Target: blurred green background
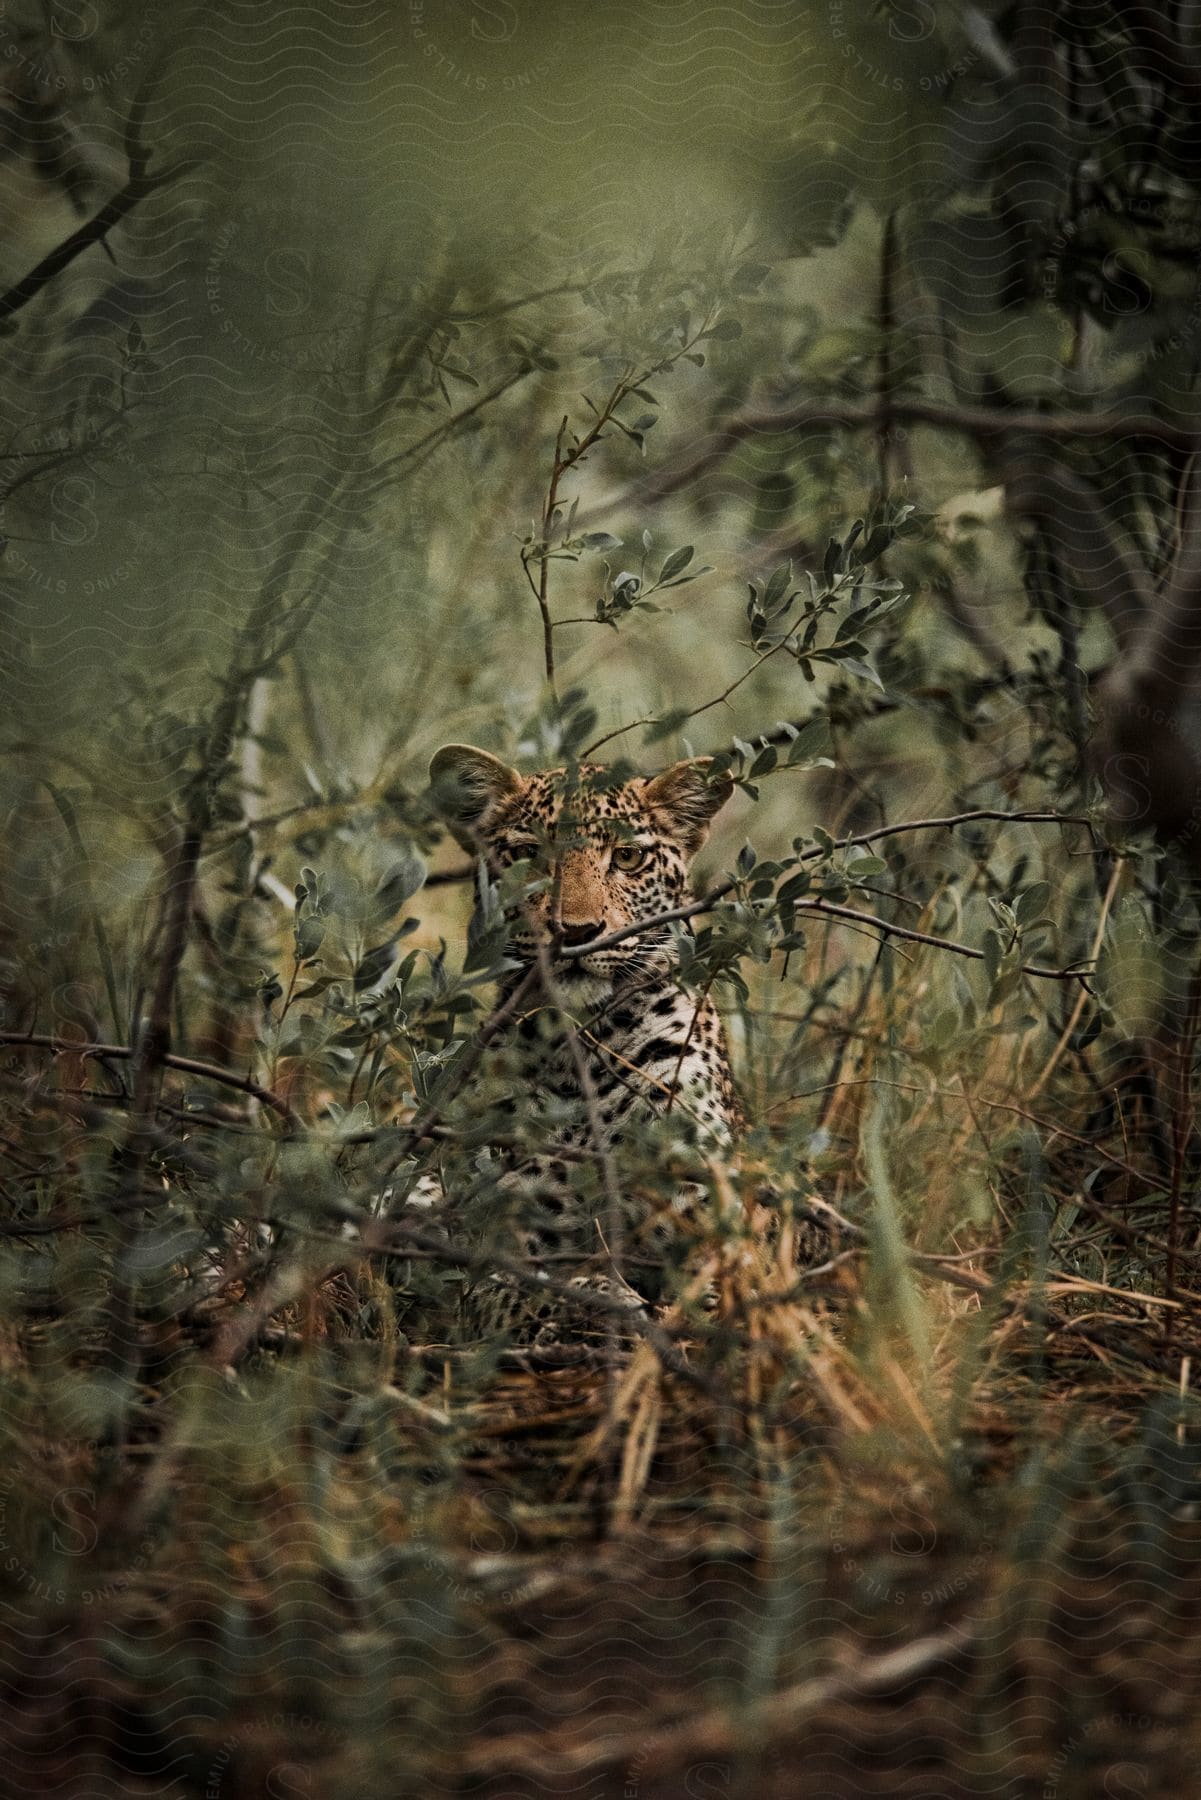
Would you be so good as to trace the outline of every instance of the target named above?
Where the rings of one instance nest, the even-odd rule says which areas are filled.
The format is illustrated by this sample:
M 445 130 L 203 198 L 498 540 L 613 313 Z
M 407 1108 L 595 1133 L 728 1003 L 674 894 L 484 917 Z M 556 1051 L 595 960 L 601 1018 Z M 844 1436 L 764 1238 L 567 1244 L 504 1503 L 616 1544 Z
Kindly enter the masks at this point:
M 513 0 L 97 5 L 0 6 L 0 797 L 5 825 L 0 884 L 0 1376 L 3 1704 L 20 1791 L 110 1794 L 739 1795 L 847 1794 L 1189 1792 L 1196 1755 L 1195 1069 L 1198 937 L 1193 836 L 1107 806 L 1091 739 L 1121 620 L 1023 487 L 1049 466 L 1074 480 L 1102 545 L 1133 544 L 1156 592 L 1174 554 L 1195 409 L 1201 220 L 1194 9 L 821 0 L 586 7 Z M 728 756 L 740 782 L 697 871 L 740 883 L 702 924 L 693 984 L 715 983 L 752 1125 L 733 1181 L 743 1202 L 835 1207 L 845 1236 L 820 1275 L 800 1278 L 738 1222 L 699 1247 L 725 1271 L 721 1317 L 685 1316 L 685 1372 L 582 1331 L 579 1359 L 545 1363 L 467 1337 L 457 1308 L 470 1256 L 511 1249 L 486 1156 L 487 1106 L 456 1094 L 433 1149 L 405 1137 L 486 1015 L 499 949 L 464 942 L 475 886 L 425 792 L 429 754 L 453 738 L 541 768 L 604 736 L 603 754 L 647 770 L 694 751 Z M 464 1268 L 377 1216 L 443 1149 L 465 1183 Z M 763 653 L 752 623 L 774 574 L 820 617 L 821 660 Z M 565 479 L 546 545 L 554 682 L 535 592 L 554 457 L 608 419 Z M 636 1140 L 624 1178 L 651 1194 L 674 1177 Z M 1194 729 L 1176 715 L 1156 727 L 1196 765 Z M 780 896 L 796 854 L 811 874 L 799 908 Z M 904 601 L 860 617 L 873 580 Z

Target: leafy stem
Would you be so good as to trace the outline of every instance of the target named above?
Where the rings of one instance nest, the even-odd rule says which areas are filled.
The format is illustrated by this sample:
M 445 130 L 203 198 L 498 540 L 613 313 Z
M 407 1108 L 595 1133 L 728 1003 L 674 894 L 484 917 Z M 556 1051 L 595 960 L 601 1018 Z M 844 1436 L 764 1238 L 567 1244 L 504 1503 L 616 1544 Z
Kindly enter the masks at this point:
M 765 581 L 751 584 L 746 608 L 751 648 L 758 652 L 751 664 L 719 693 L 704 702 L 657 719 L 645 717 L 615 728 L 589 744 L 583 754 L 587 757 L 609 741 L 641 726 L 652 727 L 659 737 L 723 703 L 781 649 L 789 652 L 807 681 L 815 680 L 815 664 L 836 664 L 883 687 L 857 634 L 899 607 L 906 598 L 900 582 L 889 578 L 870 579 L 867 570 L 893 542 L 920 529 L 914 521 L 915 508 L 909 503 L 884 501 L 872 519 L 855 521 L 844 541 L 829 541 L 820 578 L 806 572 L 806 587 L 794 586 L 791 562 L 782 563 Z M 816 635 L 823 620 L 848 598 L 851 606 L 828 642 L 819 646 Z M 751 773 L 766 773 L 776 760 L 765 752 L 755 761 Z M 800 613 L 790 617 L 798 601 L 803 601 Z
M 617 417 L 619 407 L 656 375 L 668 372 L 683 358 L 696 356 L 696 345 L 712 333 L 715 316 L 711 310 L 694 333 L 682 332 L 681 342 L 662 359 L 641 369 L 629 370 L 617 380 L 601 409 L 584 395 L 584 400 L 596 417 L 583 433 L 568 440 L 570 417 L 564 413 L 556 434 L 551 470 L 538 526 L 523 540 L 520 553 L 523 570 L 540 612 L 545 680 L 557 701 L 554 632 L 560 624 L 582 622 L 575 620 L 554 621 L 550 608 L 549 579 L 551 560 L 565 558 L 576 561 L 582 550 L 619 546 L 620 541 L 601 531 L 576 539 L 571 536 L 577 502 L 573 502 L 561 534 L 560 494 L 564 478 L 579 466 L 611 426 L 615 427 L 641 447 L 644 433 L 656 422 L 652 414 L 630 426 Z M 599 610 L 595 622 L 611 622 Z

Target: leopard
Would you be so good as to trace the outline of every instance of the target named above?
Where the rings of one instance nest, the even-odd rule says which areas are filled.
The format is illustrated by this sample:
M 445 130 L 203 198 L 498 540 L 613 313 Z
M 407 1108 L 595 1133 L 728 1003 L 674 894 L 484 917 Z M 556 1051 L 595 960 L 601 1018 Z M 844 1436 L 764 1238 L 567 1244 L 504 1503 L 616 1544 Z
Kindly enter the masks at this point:
M 699 1183 L 686 1181 L 647 1218 L 622 1189 L 622 1241 L 646 1252 L 651 1272 L 635 1286 L 610 1252 L 601 1198 L 581 1194 L 579 1160 L 610 1168 L 639 1122 L 666 1120 L 672 1129 L 659 1140 L 699 1159 L 731 1156 L 746 1126 L 722 1019 L 708 987 L 693 993 L 678 980 L 678 933 L 691 935 L 689 870 L 735 785 L 727 769 L 710 757 L 689 757 L 649 777 L 590 763 L 522 775 L 497 756 L 469 744 L 451 743 L 439 749 L 430 762 L 431 795 L 450 832 L 498 882 L 517 864 L 525 864 L 521 907 L 508 932 L 506 967 L 496 996 L 499 1011 L 528 990 L 534 996 L 518 1009 L 491 1075 L 495 1094 L 498 1066 L 511 1085 L 510 1109 L 527 1117 L 534 1106 L 555 1118 L 554 1145 L 505 1171 L 504 1186 L 520 1198 L 525 1221 L 519 1246 L 536 1267 L 590 1264 L 593 1272 L 571 1274 L 569 1283 L 643 1310 L 686 1219 L 704 1196 Z M 493 1275 L 485 1283 L 491 1329 L 529 1329 L 544 1343 L 553 1303 L 527 1294 L 508 1277 Z

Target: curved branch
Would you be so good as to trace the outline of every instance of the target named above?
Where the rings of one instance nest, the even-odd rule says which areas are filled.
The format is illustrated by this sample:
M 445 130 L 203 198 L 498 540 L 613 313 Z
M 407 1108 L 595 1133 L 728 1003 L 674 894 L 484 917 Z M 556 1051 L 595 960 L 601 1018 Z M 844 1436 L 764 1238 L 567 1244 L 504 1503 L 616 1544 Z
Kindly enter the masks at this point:
M 837 840 L 832 847 L 838 849 L 864 844 L 907 831 L 944 828 L 984 819 L 1015 822 L 1048 822 L 1092 826 L 1086 817 L 1055 812 L 1006 812 L 990 809 L 979 809 L 965 813 L 883 826 Z M 688 920 L 710 910 L 739 887 L 743 878 L 732 876 L 693 902 L 635 922 L 581 946 L 561 946 L 557 953 L 563 960 L 590 955 L 661 925 Z M 796 911 L 822 912 L 896 936 L 941 948 L 975 959 L 983 960 L 983 950 L 884 921 L 876 916 L 814 898 L 795 901 Z M 1023 972 L 1044 979 L 1085 981 L 1088 971 L 1022 964 Z M 816 860 L 828 853 L 819 845 L 801 853 L 800 861 Z
M 275 1112 L 290 1124 L 298 1124 L 298 1117 L 286 1100 L 272 1090 L 248 1077 L 240 1076 L 220 1066 L 189 1057 L 167 1052 L 158 1058 L 163 1065 L 246 1093 Z M 51 1035 L 0 1030 L 0 1044 L 18 1048 L 25 1046 L 46 1049 L 56 1054 L 69 1053 L 102 1060 L 108 1058 L 133 1060 L 139 1052 L 131 1046 L 95 1042 L 79 1043 Z
M 802 898 L 794 902 L 796 912 L 804 911 L 875 929 L 886 935 L 946 950 L 976 960 L 984 960 L 984 952 L 974 947 L 909 927 L 885 921 L 872 914 L 847 906 L 818 899 L 807 900 Z M 1019 967 L 1023 973 L 1040 979 L 1085 981 L 1088 971 L 1076 968 L 1057 969 L 1035 964 L 1021 963 Z
M 581 529 L 628 506 L 651 506 L 684 488 L 722 461 L 745 439 L 777 433 L 837 428 L 880 432 L 886 415 L 878 399 L 857 402 L 831 396 L 801 399 L 786 407 L 750 406 L 730 416 L 677 463 L 665 465 L 648 478 L 603 498 L 575 523 Z M 1190 428 L 1145 412 L 1047 412 L 950 405 L 913 397 L 893 396 L 887 404 L 887 421 L 892 425 L 904 423 L 956 431 L 985 444 L 1021 434 L 1049 442 L 1143 439 L 1187 454 L 1197 446 L 1197 434 Z

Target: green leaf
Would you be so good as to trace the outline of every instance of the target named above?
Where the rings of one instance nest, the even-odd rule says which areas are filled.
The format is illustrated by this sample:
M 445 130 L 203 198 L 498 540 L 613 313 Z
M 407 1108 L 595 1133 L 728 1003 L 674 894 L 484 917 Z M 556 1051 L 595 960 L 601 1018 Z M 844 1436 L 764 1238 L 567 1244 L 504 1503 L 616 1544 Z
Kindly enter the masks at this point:
M 670 588 L 681 585 L 685 585 L 709 573 L 714 572 L 712 565 L 701 565 L 666 583 L 661 581 L 660 585 Z
M 1010 996 L 1018 987 L 1022 978 L 1022 973 L 1019 967 L 1014 966 L 1003 969 L 993 984 L 990 993 L 990 1003 L 997 1004 Z
M 479 387 L 479 381 L 467 371 L 456 365 L 446 362 L 441 362 L 438 366 L 443 374 L 472 387 Z
M 411 847 L 406 846 L 402 858 L 382 878 L 371 901 L 369 915 L 372 920 L 380 922 L 392 917 L 422 886 L 426 873 L 424 863 Z
M 346 1047 L 357 1047 L 366 1043 L 371 1034 L 370 1029 L 366 1026 L 357 1023 L 345 1027 L 333 1036 L 329 1041 L 331 1045 Z
M 806 892 L 811 884 L 812 877 L 809 870 L 803 869 L 791 874 L 778 890 L 778 900 L 782 905 L 793 902 Z
M 337 979 L 335 975 L 325 975 L 301 988 L 296 989 L 293 996 L 294 1000 L 299 1000 L 318 996 L 332 986 Z
M 400 939 L 415 929 L 418 921 L 411 919 L 405 921 L 399 929 L 378 945 L 366 951 L 355 968 L 353 980 L 354 991 L 358 992 L 374 985 L 383 979 L 396 958 L 396 946 Z
M 823 715 L 806 722 L 792 740 L 787 755 L 788 766 L 792 767 L 813 759 L 827 757 L 833 746 L 828 719 Z
M 868 662 L 852 657 L 842 658 L 842 667 L 870 682 L 882 693 L 886 691 L 882 680 L 876 671 Z
M 671 553 L 666 559 L 660 572 L 659 579 L 660 583 L 668 581 L 682 572 L 691 560 L 694 554 L 694 546 L 688 545 L 679 548 Z
M 878 603 L 872 603 L 865 607 L 857 609 L 847 614 L 838 627 L 835 637 L 835 642 L 843 642 L 855 638 L 860 630 L 878 610 Z
M 833 585 L 838 569 L 842 554 L 842 547 L 840 542 L 833 538 L 829 540 L 823 561 L 823 575 L 827 588 Z
M 1012 908 L 1005 902 L 990 896 L 988 902 L 989 907 L 1001 925 L 1005 927 L 1011 935 L 1017 930 L 1018 921 Z
M 297 922 L 295 936 L 297 959 L 302 962 L 310 960 L 320 948 L 325 936 L 327 927 L 324 921 L 314 915 L 308 915 Z
M 367 951 L 355 967 L 353 979 L 354 990 L 358 992 L 375 984 L 382 979 L 394 959 L 395 947 L 395 939 L 390 939 Z
M 792 562 L 786 562 L 775 569 L 769 579 L 763 593 L 762 604 L 764 610 L 769 616 L 782 599 L 792 581 Z
M 1051 891 L 1050 884 L 1044 881 L 1033 883 L 1018 896 L 1013 909 L 1016 920 L 1019 927 L 1027 927 L 1033 924 L 1043 913 L 1050 898 Z

